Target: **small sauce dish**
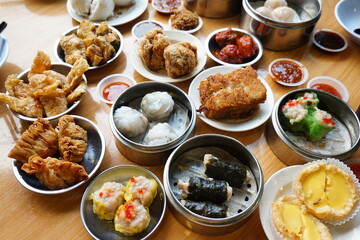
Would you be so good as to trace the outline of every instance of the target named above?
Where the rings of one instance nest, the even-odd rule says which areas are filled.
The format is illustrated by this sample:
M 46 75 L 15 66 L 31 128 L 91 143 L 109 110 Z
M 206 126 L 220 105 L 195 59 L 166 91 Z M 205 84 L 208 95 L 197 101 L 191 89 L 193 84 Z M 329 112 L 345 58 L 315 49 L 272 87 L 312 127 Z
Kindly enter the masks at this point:
M 333 30 L 329 29 L 318 29 L 318 30 L 314 32 L 312 39 L 313 42 L 315 46 L 316 46 L 322 50 L 329 52 L 340 52 L 346 49 L 348 45 L 348 43 L 345 37 L 339 33 Z
M 181 0 L 152 0 L 152 5 L 155 10 L 162 14 L 166 14 L 167 15 L 172 13 L 172 11 L 182 9 L 183 5 L 183 1 Z
M 322 90 L 330 93 L 336 96 L 346 102 L 348 101 L 349 97 L 349 93 L 345 85 L 338 80 L 334 78 L 327 76 L 319 76 L 312 78 L 307 84 L 307 88 L 310 88 Z
M 118 97 L 127 89 L 137 83 L 134 79 L 126 75 L 122 74 L 112 74 L 102 79 L 97 85 L 97 89 L 96 91 L 100 100 L 105 103 L 109 104 L 113 104 Z
M 137 40 L 138 40 L 143 37 L 144 34 L 151 30 L 155 28 L 164 29 L 164 28 L 161 23 L 151 20 L 145 20 L 139 22 L 134 25 L 131 31 L 133 37 Z
M 277 59 L 270 63 L 269 68 L 268 66 L 268 71 L 272 79 L 278 83 L 279 84 L 290 87 L 299 86 L 306 82 L 308 78 L 308 72 L 306 67 L 301 63 L 295 60 L 287 58 L 279 58 L 281 59 Z

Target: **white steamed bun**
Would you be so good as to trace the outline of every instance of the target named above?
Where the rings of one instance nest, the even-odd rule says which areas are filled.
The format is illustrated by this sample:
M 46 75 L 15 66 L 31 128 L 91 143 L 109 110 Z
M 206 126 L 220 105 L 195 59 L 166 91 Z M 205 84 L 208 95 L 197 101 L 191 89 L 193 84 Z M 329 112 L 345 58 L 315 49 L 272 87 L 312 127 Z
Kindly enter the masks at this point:
M 71 0 L 71 5 L 75 12 L 80 15 L 83 16 L 87 17 L 90 12 L 91 4 L 92 0 Z
M 91 21 L 97 21 L 108 20 L 106 19 L 113 15 L 114 7 L 115 9 L 115 4 L 114 0 L 92 0 L 91 9 L 90 15 L 89 18 Z

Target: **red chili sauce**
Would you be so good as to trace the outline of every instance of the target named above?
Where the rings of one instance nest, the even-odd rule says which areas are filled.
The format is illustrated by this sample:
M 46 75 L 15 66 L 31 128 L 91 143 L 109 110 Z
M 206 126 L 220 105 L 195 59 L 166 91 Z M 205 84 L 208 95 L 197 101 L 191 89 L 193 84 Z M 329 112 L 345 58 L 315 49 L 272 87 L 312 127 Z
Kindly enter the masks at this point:
M 273 75 L 276 79 L 275 80 L 281 81 L 285 83 L 297 83 L 301 81 L 303 77 L 303 72 L 300 66 L 297 64 L 293 62 L 285 60 L 281 60 L 276 62 L 271 66 L 271 71 Z
M 128 88 L 130 87 L 127 83 L 118 81 L 120 82 L 113 82 L 105 86 L 104 90 L 103 88 L 103 94 L 102 92 L 104 99 L 105 99 L 112 102 L 116 100 L 118 96 Z
M 181 0 L 153 0 L 154 7 L 161 11 L 166 12 L 171 12 L 173 10 L 179 9 L 181 5 Z
M 360 163 L 353 163 L 348 165 L 358 179 L 360 180 Z
M 341 94 L 333 87 L 327 84 L 321 83 L 317 83 L 319 84 L 315 84 L 310 87 L 312 88 L 322 90 L 332 94 L 338 97 L 338 98 L 342 98 Z

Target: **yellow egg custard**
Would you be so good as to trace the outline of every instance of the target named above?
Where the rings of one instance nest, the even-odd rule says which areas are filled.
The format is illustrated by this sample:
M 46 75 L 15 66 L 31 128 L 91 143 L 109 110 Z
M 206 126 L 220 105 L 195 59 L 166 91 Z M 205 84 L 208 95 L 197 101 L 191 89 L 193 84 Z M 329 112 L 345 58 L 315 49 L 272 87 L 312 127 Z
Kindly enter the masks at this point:
M 307 208 L 312 214 L 320 219 L 330 221 L 338 221 L 347 217 L 356 205 L 359 199 L 357 187 L 350 175 L 338 167 L 332 164 L 327 164 L 323 162 L 315 162 L 305 167 L 299 174 L 295 180 L 294 185 L 294 189 L 297 197 L 302 201 L 303 201 Z
M 272 203 L 272 217 L 274 225 L 278 232 L 288 239 L 311 240 L 323 240 L 332 239 L 328 229 L 322 222 L 307 211 L 306 207 L 297 197 L 293 196 L 285 196 L 287 195 L 281 197 L 276 201 Z

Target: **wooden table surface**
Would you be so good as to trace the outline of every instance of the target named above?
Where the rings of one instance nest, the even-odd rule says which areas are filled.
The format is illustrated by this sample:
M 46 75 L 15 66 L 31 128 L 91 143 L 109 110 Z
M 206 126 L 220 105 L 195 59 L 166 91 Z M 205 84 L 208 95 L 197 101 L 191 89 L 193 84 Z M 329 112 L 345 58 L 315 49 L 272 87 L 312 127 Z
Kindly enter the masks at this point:
M 11 115 L 4 104 L 0 102 L 0 174 L 1 178 L 0 191 L 0 239 L 91 239 L 81 221 L 79 209 L 82 195 L 91 180 L 77 189 L 64 194 L 52 196 L 34 193 L 21 186 L 17 181 L 12 171 L 12 160 L 6 156 L 28 125 Z M 37 51 L 41 50 L 50 55 L 52 61 L 56 61 L 54 50 L 54 43 L 64 31 L 78 24 L 66 11 L 66 0 L 0 0 L 0 21 L 5 21 L 9 24 L 2 34 L 9 42 L 10 48 L 8 59 L 0 69 L 0 92 L 5 92 L 4 83 L 9 74 L 17 74 L 30 67 Z M 300 61 L 309 69 L 309 78 L 322 75 L 327 75 L 338 79 L 346 85 L 350 94 L 349 105 L 356 110 L 360 102 L 360 85 L 359 81 L 360 71 L 360 46 L 354 44 L 348 37 L 345 32 L 337 22 L 334 15 L 335 0 L 323 1 L 323 10 L 321 18 L 315 28 L 331 28 L 344 34 L 350 43 L 348 47 L 343 53 L 331 54 L 320 51 L 310 42 L 292 51 L 280 52 L 265 50 L 262 58 L 257 65 L 258 69 L 265 70 L 271 61 L 280 57 L 289 57 Z M 88 92 L 80 104 L 72 113 L 88 118 L 99 126 L 106 139 L 106 153 L 102 164 L 97 174 L 113 166 L 124 164 L 135 164 L 122 156 L 116 147 L 114 138 L 108 125 L 108 115 L 111 108 L 97 99 L 95 91 L 97 81 L 110 74 L 122 73 L 132 76 L 137 82 L 148 81 L 135 71 L 130 62 L 130 53 L 135 40 L 131 35 L 131 28 L 138 21 L 152 18 L 167 25 L 168 17 L 157 13 L 150 4 L 145 12 L 139 17 L 131 22 L 117 27 L 124 37 L 124 50 L 116 60 L 104 68 L 86 73 L 89 83 Z M 149 239 L 267 239 L 260 222 L 259 211 L 255 211 L 238 230 L 226 235 L 209 237 L 192 232 L 178 222 L 174 217 L 169 209 L 167 209 L 163 222 Z M 266 181 L 273 173 L 287 166 L 273 154 L 268 145 L 264 134 L 265 124 L 253 130 L 238 133 L 221 131 L 209 126 L 197 119 L 195 130 L 195 134 L 213 133 L 223 134 L 236 138 L 246 145 L 254 153 L 261 165 Z M 203 42 L 209 33 L 219 28 L 239 26 L 239 15 L 230 18 L 220 19 L 203 18 L 204 24 L 203 28 L 194 35 Z M 295 89 L 281 86 L 270 80 L 266 80 L 274 93 L 275 101 L 284 94 Z M 162 179 L 163 165 L 154 167 L 146 167 Z M 175 84 L 187 92 L 191 80 Z M 205 68 L 216 65 L 209 57 Z M 352 157 L 360 157 L 358 150 Z

